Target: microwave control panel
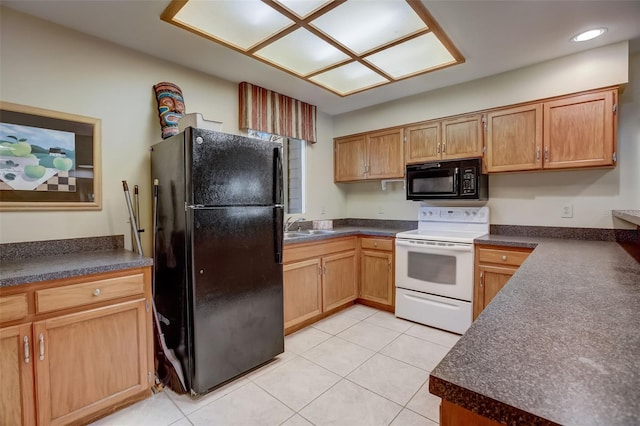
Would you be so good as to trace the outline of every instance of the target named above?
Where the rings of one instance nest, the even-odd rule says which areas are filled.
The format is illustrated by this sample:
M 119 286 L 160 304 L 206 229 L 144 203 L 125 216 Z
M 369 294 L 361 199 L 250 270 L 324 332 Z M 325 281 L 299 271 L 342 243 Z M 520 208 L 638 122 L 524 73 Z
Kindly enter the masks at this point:
M 462 170 L 461 185 L 460 189 L 462 194 L 475 194 L 477 190 L 476 189 L 476 167 L 468 167 L 463 169 Z

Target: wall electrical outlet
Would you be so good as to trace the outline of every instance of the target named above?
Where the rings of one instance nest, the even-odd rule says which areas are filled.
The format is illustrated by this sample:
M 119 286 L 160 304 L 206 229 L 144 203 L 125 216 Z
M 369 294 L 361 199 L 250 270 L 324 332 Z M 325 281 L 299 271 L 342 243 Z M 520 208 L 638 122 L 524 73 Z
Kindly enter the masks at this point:
M 562 210 L 561 217 L 564 218 L 572 218 L 573 216 L 573 205 L 571 204 L 567 204 L 562 206 Z

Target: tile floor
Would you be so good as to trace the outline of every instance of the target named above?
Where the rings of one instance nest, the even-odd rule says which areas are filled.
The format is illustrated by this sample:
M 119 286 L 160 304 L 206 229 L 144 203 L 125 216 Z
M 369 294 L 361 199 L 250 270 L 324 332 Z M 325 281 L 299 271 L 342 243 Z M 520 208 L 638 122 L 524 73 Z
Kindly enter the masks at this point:
M 285 426 L 324 425 L 366 426 L 375 425 L 436 425 L 439 421 L 439 399 L 428 392 L 428 374 L 456 342 L 459 336 L 396 318 L 392 314 L 361 305 L 355 305 L 285 338 L 285 352 L 267 365 L 224 386 L 197 400 L 167 390 L 100 420 L 92 425 L 136 426 L 241 425 L 281 425 Z

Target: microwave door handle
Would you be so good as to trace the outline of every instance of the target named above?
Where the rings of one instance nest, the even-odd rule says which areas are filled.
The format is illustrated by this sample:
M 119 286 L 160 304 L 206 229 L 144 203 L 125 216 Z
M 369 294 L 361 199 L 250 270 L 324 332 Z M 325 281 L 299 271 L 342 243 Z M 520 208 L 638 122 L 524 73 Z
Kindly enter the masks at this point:
M 460 194 L 459 181 L 459 169 L 457 166 L 454 170 L 454 173 L 453 178 L 454 176 L 453 183 L 453 192 L 455 195 L 459 195 Z

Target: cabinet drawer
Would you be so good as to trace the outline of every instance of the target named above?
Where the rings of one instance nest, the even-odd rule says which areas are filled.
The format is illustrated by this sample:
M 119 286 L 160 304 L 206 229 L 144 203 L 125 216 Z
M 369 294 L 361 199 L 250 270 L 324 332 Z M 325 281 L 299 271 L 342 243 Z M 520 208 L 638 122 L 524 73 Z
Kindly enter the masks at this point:
M 522 251 L 514 251 L 480 248 L 478 248 L 479 263 L 488 263 L 520 266 L 528 256 L 530 252 Z
M 144 294 L 144 281 L 143 274 L 136 274 L 119 277 L 93 281 L 84 283 L 60 287 L 40 290 L 36 291 L 36 306 L 37 313 L 42 313 L 81 306 L 112 299 L 141 294 Z
M 26 293 L 0 297 L 0 323 L 3 322 L 21 319 L 28 315 L 28 310 L 27 297 Z
M 393 240 L 388 239 L 370 238 L 363 238 L 360 240 L 361 248 L 366 249 L 373 249 L 391 251 L 393 250 Z

